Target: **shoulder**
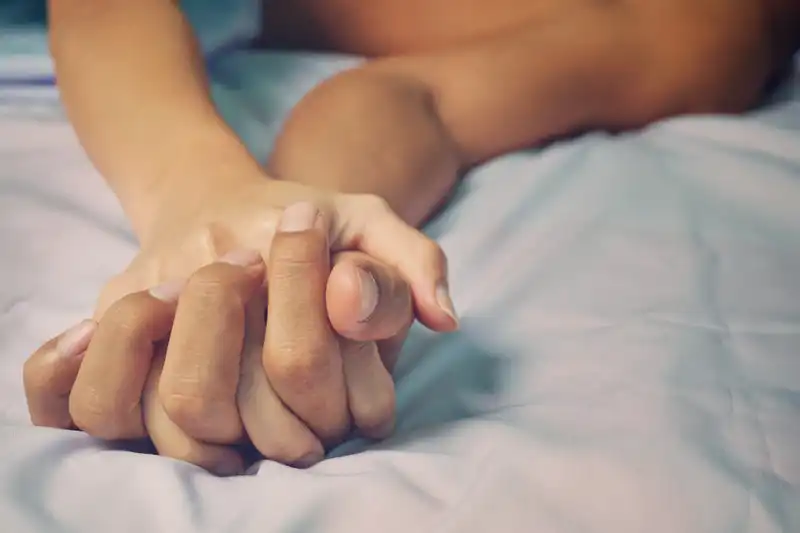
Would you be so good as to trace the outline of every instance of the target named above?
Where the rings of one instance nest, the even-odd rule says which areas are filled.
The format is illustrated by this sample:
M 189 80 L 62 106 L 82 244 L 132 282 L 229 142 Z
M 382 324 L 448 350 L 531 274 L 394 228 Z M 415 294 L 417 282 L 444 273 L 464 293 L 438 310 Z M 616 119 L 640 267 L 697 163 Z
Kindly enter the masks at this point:
M 627 0 L 631 16 L 638 28 L 647 35 L 648 46 L 653 55 L 653 62 L 660 70 L 658 78 L 663 86 L 682 91 L 674 93 L 684 99 L 678 105 L 699 112 L 740 112 L 752 107 L 761 97 L 769 81 L 785 64 L 792 55 L 777 41 L 786 39 L 791 32 L 779 37 L 775 30 L 778 25 L 785 25 L 788 12 L 799 10 L 797 0 L 743 0 L 733 8 L 729 0 Z

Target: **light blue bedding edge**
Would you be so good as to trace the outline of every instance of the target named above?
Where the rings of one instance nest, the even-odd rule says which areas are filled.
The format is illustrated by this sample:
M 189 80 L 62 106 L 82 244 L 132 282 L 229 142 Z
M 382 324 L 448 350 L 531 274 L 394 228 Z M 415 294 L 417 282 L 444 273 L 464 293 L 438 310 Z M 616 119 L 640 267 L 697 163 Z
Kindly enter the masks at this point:
M 743 117 L 691 117 L 663 121 L 640 132 L 614 137 L 596 133 L 540 151 L 514 154 L 491 163 L 470 178 L 451 209 L 430 227 L 431 234 L 443 236 L 445 248 L 462 252 L 453 266 L 456 303 L 465 310 L 464 335 L 426 350 L 434 341 L 424 335 L 413 335 L 411 348 L 432 357 L 426 362 L 408 356 L 399 370 L 400 438 L 387 446 L 406 459 L 405 468 L 391 466 L 346 485 L 352 496 L 385 490 L 390 475 L 423 496 L 413 500 L 421 517 L 430 509 L 447 508 L 432 531 L 487 531 L 509 517 L 553 531 L 642 531 L 625 526 L 647 524 L 646 512 L 655 518 L 648 531 L 715 532 L 799 532 L 800 404 L 797 348 L 800 335 L 800 202 L 800 83 L 788 80 L 768 105 Z M 256 152 L 266 149 L 280 124 L 274 117 L 303 93 L 283 94 L 274 74 L 316 82 L 306 71 L 334 72 L 353 60 L 238 53 L 218 65 L 216 95 L 225 114 Z M 335 461 L 315 479 L 315 489 L 268 465 L 259 477 L 224 486 L 162 476 L 194 493 L 183 505 L 203 509 L 184 512 L 184 521 L 204 531 L 227 521 L 214 500 L 235 491 L 240 498 L 227 504 L 275 525 L 290 503 L 268 513 L 263 504 L 244 505 L 247 494 L 269 485 L 277 498 L 281 475 L 300 499 L 359 471 Z M 347 519 L 368 521 L 363 510 L 351 504 L 349 519 L 320 502 L 317 515 L 281 523 L 312 524 L 304 530 L 325 531 L 323 516 L 345 532 Z M 2 427 L 0 448 L 16 439 L 47 451 L 44 435 Z M 443 487 L 445 476 L 463 469 L 473 475 L 469 492 Z M 497 255 L 526 257 L 525 266 L 499 262 L 471 239 L 496 244 Z M 436 437 L 419 430 L 459 418 L 470 421 Z M 442 401 L 460 382 L 474 385 L 454 405 Z M 524 503 L 494 496 L 517 489 L 532 498 Z M 129 504 L 145 510 L 147 481 L 139 480 L 139 499 Z M 485 439 L 480 450 L 457 438 L 458 432 Z M 505 395 L 498 400 L 487 383 L 502 378 Z M 444 465 L 433 458 L 446 453 L 464 462 Z M 93 488 L 81 474 L 67 488 Z M 339 450 L 340 455 L 368 447 L 355 441 Z M 514 365 L 515 372 L 481 365 L 488 358 L 498 365 Z M 325 493 L 345 509 L 348 504 L 339 491 Z M 402 499 L 392 525 L 404 522 Z M 61 509 L 59 501 L 39 502 L 45 509 Z M 515 291 L 493 289 L 492 283 L 517 286 Z M 73 461 L 86 469 L 88 451 Z M 418 441 L 404 444 L 403 437 L 416 431 Z M 617 503 L 617 512 L 594 502 Z M 425 478 L 426 467 L 443 477 Z M 415 454 L 431 463 L 407 461 Z M 500 356 L 474 355 L 484 349 Z M 65 488 L 50 491 L 64 499 Z

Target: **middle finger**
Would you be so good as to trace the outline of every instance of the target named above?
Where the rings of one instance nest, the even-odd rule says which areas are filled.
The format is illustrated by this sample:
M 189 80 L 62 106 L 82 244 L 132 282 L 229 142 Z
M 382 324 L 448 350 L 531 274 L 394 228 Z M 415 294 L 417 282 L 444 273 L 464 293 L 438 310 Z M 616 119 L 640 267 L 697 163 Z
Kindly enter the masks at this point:
M 241 251 L 229 254 L 216 263 L 201 268 L 188 281 L 179 301 L 166 355 L 163 371 L 158 387 L 161 404 L 172 420 L 189 435 L 203 441 L 228 444 L 241 438 L 242 426 L 236 402 L 236 391 L 239 378 L 240 356 L 244 340 L 245 305 L 263 285 L 264 265 L 258 252 Z

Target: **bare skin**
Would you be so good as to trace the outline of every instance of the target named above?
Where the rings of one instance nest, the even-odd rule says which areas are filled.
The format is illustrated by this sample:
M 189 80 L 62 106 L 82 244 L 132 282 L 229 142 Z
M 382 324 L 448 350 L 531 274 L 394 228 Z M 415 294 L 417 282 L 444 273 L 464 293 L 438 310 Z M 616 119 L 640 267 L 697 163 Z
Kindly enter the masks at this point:
M 768 83 L 800 45 L 800 4 L 791 0 L 747 0 L 730 9 L 729 0 L 469 0 L 465 2 L 384 0 L 376 3 L 353 0 L 270 1 L 265 9 L 264 45 L 339 51 L 373 56 L 367 65 L 336 77 L 309 94 L 292 113 L 269 161 L 274 174 L 314 183 L 323 172 L 326 184 L 343 191 L 371 192 L 382 197 L 406 220 L 416 225 L 441 202 L 462 172 L 492 157 L 590 129 L 621 130 L 641 127 L 660 118 L 689 113 L 737 113 L 756 105 Z M 343 138 L 338 132 L 344 129 L 361 133 Z
M 728 2 L 716 0 L 685 1 L 643 0 L 459 0 L 386 0 L 370 2 L 359 0 L 264 0 L 262 42 L 268 46 L 336 51 L 374 57 L 423 53 L 510 30 L 528 23 L 544 23 L 562 14 L 574 13 L 578 10 L 605 9 L 626 9 L 664 12 L 664 8 L 687 14 L 709 12 L 716 7 L 732 11 Z M 797 46 L 797 38 L 790 35 L 797 29 L 798 5 L 791 0 L 756 0 L 737 4 L 736 10 L 744 11 L 738 16 L 752 15 L 755 10 L 764 13 L 776 40 L 784 40 L 783 48 Z
M 266 168 L 255 161 L 214 109 L 195 38 L 176 0 L 50 0 L 50 38 L 62 100 L 84 149 L 119 199 L 143 248 L 131 265 L 105 287 L 94 317 L 101 346 L 129 346 L 110 309 L 128 309 L 126 298 L 175 279 L 208 282 L 208 267 L 238 248 L 259 252 L 264 261 L 277 251 L 269 249 L 279 219 L 295 231 L 319 230 L 317 243 L 334 251 L 357 251 L 341 260 L 349 272 L 383 272 L 386 287 L 408 287 L 409 297 L 387 313 L 393 324 L 407 327 L 411 313 L 433 329 L 449 332 L 458 325 L 448 294 L 446 261 L 439 247 L 414 229 L 445 199 L 463 173 L 492 157 L 588 129 L 625 130 L 682 113 L 737 113 L 756 105 L 769 81 L 800 46 L 800 4 L 795 0 L 273 0 L 265 5 L 263 44 L 273 47 L 344 51 L 373 58 L 318 85 L 290 112 Z M 368 284 L 342 283 L 321 251 L 311 270 L 315 288 L 303 309 L 293 309 L 296 297 L 278 298 L 281 279 L 268 280 L 270 309 L 260 362 L 248 376 L 266 375 L 287 412 L 299 419 L 298 432 L 279 447 L 263 439 L 254 442 L 265 457 L 289 463 L 319 451 L 313 441 L 334 442 L 355 426 L 386 434 L 393 416 L 391 388 L 384 372 L 363 372 L 367 365 L 345 365 L 349 353 L 366 342 L 373 362 L 379 361 L 375 342 L 392 338 L 404 328 L 380 332 L 324 308 L 322 301 L 364 303 Z M 206 412 L 221 400 L 233 412 L 237 403 L 251 413 L 268 413 L 267 389 L 245 387 L 241 396 L 217 369 L 222 358 L 235 365 L 236 349 L 194 353 L 181 343 L 170 344 L 163 369 L 144 353 L 138 379 L 109 388 L 106 377 L 134 375 L 90 365 L 103 350 L 89 347 L 87 367 L 72 389 L 79 359 L 62 381 L 46 361 L 59 343 L 51 342 L 32 357 L 25 377 L 34 422 L 61 428 L 74 424 L 101 439 L 121 436 L 114 417 L 86 418 L 142 399 L 166 412 L 166 425 L 142 419 L 138 409 L 131 422 L 135 435 L 149 434 L 163 454 L 209 467 L 219 461 L 218 449 L 185 457 L 186 440 L 207 445 L 231 444 L 243 423 L 272 434 L 281 417 L 229 417 L 213 427 L 202 426 Z M 218 306 L 185 308 L 173 319 L 189 340 L 208 330 L 225 332 L 234 346 L 242 342 L 242 331 L 227 326 Z M 177 392 L 191 403 L 174 403 L 175 369 L 188 360 L 205 378 L 200 389 Z M 102 389 L 110 395 L 87 406 L 81 391 Z M 148 318 L 152 298 L 141 296 L 139 318 Z M 307 251 L 308 241 L 293 240 L 292 254 Z M 365 417 L 359 406 L 380 404 L 382 409 Z M 228 303 L 242 300 L 232 289 L 224 289 Z M 179 321 L 181 316 L 204 317 L 205 323 Z M 297 317 L 283 324 L 274 316 Z
M 267 46 L 329 50 L 375 57 L 422 53 L 455 45 L 508 30 L 535 20 L 541 20 L 565 9 L 573 9 L 598 2 L 583 0 L 552 1 L 500 0 L 495 1 L 477 0 L 386 0 L 375 2 L 356 0 L 300 0 L 264 2 L 263 39 Z

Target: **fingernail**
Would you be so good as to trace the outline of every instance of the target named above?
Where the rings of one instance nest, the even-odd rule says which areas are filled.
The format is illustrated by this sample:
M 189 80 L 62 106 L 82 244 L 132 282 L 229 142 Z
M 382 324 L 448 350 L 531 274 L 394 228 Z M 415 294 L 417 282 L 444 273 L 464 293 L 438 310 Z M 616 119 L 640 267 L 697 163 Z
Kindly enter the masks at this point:
M 63 357 L 67 358 L 74 357 L 86 351 L 97 326 L 96 322 L 89 320 L 85 320 L 71 328 L 61 336 L 56 346 L 57 352 Z
M 289 206 L 284 211 L 281 218 L 278 229 L 282 232 L 299 232 L 309 230 L 313 228 L 319 215 L 318 209 L 312 204 L 308 202 L 301 202 Z
M 173 280 L 161 284 L 153 288 L 148 291 L 152 297 L 167 303 L 171 303 L 177 301 L 185 285 L 185 281 L 181 280 Z
M 303 469 L 311 467 L 320 462 L 324 459 L 324 454 L 319 452 L 310 452 L 294 462 L 293 465 L 297 468 Z
M 262 262 L 261 255 L 256 251 L 245 249 L 231 251 L 219 259 L 220 262 L 243 267 L 247 267 L 256 265 Z
M 366 322 L 371 318 L 377 307 L 379 299 L 379 288 L 377 283 L 372 274 L 360 268 L 357 268 L 358 281 L 361 298 L 361 304 L 358 322 Z
M 449 289 L 446 283 L 441 283 L 436 286 L 435 295 L 439 307 L 453 320 L 455 326 L 458 328 L 459 322 L 449 291 Z

